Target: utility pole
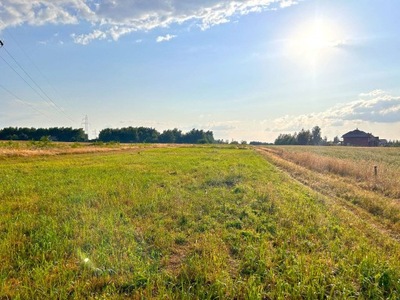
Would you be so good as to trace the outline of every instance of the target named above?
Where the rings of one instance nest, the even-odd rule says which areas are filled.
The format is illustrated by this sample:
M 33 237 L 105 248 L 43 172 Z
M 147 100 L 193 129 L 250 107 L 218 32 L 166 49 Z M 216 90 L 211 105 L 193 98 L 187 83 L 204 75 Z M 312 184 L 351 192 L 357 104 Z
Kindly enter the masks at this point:
M 94 138 L 96 141 L 98 137 L 97 134 L 97 130 L 96 129 L 91 132 L 94 134 Z
M 89 124 L 88 117 L 86 114 L 84 118 L 82 121 L 81 125 L 84 125 L 84 129 L 86 134 L 88 137 L 89 139 Z

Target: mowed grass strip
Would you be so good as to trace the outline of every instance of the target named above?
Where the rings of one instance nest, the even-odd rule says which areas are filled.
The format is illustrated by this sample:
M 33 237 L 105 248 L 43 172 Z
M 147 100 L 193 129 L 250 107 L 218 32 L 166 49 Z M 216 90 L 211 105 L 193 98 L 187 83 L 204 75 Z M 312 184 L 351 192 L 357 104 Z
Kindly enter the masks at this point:
M 365 225 L 364 221 L 335 205 L 322 196 L 295 182 L 251 150 L 225 147 L 192 147 L 186 148 L 145 149 L 141 151 L 53 156 L 23 157 L 8 157 L 0 161 L 0 297 L 30 299 L 134 298 L 175 299 L 215 299 L 338 298 L 381 298 L 398 299 L 400 294 L 400 245 L 373 228 Z

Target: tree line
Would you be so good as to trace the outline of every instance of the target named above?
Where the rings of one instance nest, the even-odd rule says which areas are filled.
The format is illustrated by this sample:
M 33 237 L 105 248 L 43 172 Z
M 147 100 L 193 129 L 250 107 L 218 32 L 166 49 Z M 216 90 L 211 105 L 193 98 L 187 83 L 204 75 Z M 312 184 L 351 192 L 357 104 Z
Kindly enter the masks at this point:
M 0 130 L 0 140 L 19 140 L 24 141 L 31 140 L 38 141 L 45 137 L 52 141 L 73 142 L 83 142 L 88 140 L 87 136 L 82 128 L 78 129 L 75 129 L 68 127 L 38 128 L 8 127 Z
M 275 145 L 323 145 L 327 143 L 327 139 L 326 138 L 322 138 L 321 133 L 321 128 L 318 126 L 314 126 L 311 131 L 302 129 L 300 132 L 292 134 L 280 134 L 275 140 Z
M 115 129 L 109 128 L 103 129 L 99 134 L 98 140 L 104 142 L 136 143 L 166 143 L 199 144 L 208 144 L 216 142 L 213 136 L 213 132 L 194 129 L 184 134 L 181 130 L 176 129 L 172 129 L 165 130 L 161 133 L 154 128 L 142 127 L 126 127 L 124 128 Z
M 100 131 L 97 141 L 108 142 L 133 143 L 173 143 L 196 144 L 207 144 L 221 142 L 214 139 L 213 132 L 194 129 L 186 133 L 184 133 L 176 128 L 171 130 L 165 130 L 161 133 L 154 128 L 142 127 L 126 127 L 117 129 L 107 128 Z M 83 142 L 88 141 L 88 137 L 82 128 L 77 129 L 61 127 L 45 128 L 27 128 L 9 127 L 0 130 L 0 140 L 16 140 L 27 141 L 29 140 L 38 141 L 45 138 L 51 141 L 74 142 Z
M 300 132 L 292 134 L 280 134 L 275 140 L 274 144 L 277 145 L 339 145 L 342 143 L 337 135 L 332 141 L 328 141 L 326 137 L 322 138 L 321 133 L 321 128 L 318 126 L 314 126 L 311 131 L 302 129 Z M 383 146 L 390 147 L 400 147 L 400 140 L 390 140 Z
M 165 130 L 161 133 L 154 128 L 142 127 L 127 127 L 118 129 L 106 128 L 101 131 L 97 140 L 103 142 L 138 143 L 167 143 L 190 144 L 209 144 L 213 143 L 220 144 L 229 144 L 229 141 L 215 140 L 212 131 L 207 131 L 195 129 L 185 133 L 177 129 L 172 129 Z M 49 141 L 74 142 L 84 142 L 88 141 L 88 137 L 82 128 L 76 129 L 69 127 L 37 128 L 17 127 L 9 127 L 0 130 L 0 140 L 5 140 L 38 141 L 44 138 Z M 274 145 L 336 145 L 340 144 L 340 139 L 336 136 L 333 140 L 328 142 L 326 137 L 322 138 L 321 133 L 321 129 L 318 125 L 309 130 L 302 129 L 300 132 L 292 134 L 280 134 L 275 140 Z M 400 147 L 400 140 L 391 140 L 387 142 L 386 146 L 391 147 Z M 249 145 L 268 145 L 269 143 L 253 141 Z M 231 144 L 240 144 L 236 141 L 232 141 Z M 242 140 L 241 144 L 248 144 Z
M 400 140 L 389 140 L 386 146 L 391 147 L 400 147 Z

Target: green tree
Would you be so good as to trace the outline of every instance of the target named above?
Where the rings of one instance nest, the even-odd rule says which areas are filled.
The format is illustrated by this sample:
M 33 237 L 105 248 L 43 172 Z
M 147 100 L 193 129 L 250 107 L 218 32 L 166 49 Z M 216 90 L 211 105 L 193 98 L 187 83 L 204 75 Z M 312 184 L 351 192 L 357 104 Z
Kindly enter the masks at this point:
M 215 143 L 214 142 L 213 132 L 209 131 L 205 132 L 202 130 L 192 129 L 191 131 L 183 135 L 182 139 L 184 143 L 195 144 Z
M 174 130 L 164 130 L 160 136 L 159 137 L 159 142 L 162 143 L 181 143 L 182 139 L 182 131 L 181 131 L 176 128 L 172 129 Z
M 33 140 L 38 141 L 44 136 L 50 136 L 53 141 L 76 142 L 86 141 L 87 137 L 82 128 L 78 129 L 68 128 L 63 127 L 43 128 L 26 128 L 11 127 L 0 130 L 0 139 L 4 139 Z
M 338 136 L 335 136 L 333 140 L 334 145 L 335 144 L 339 144 L 340 142 L 340 140 Z
M 318 126 L 314 126 L 316 127 L 313 127 L 311 134 L 312 135 L 311 139 L 311 143 L 314 145 L 320 145 L 323 139 L 322 140 L 321 133 L 321 128 Z
M 302 129 L 297 135 L 297 143 L 300 145 L 309 145 L 311 143 L 312 139 L 312 135 L 309 130 L 306 130 Z
M 294 134 L 280 134 L 275 140 L 274 144 L 277 145 L 294 145 L 298 144 L 297 141 L 297 135 L 296 133 Z

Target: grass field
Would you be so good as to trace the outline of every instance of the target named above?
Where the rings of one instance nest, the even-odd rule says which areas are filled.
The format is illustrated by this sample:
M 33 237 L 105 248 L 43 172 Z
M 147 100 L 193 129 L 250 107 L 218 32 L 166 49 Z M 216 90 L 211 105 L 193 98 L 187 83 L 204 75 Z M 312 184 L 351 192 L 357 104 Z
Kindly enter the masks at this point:
M 4 150 L 0 156 L 0 299 L 268 299 L 347 299 L 400 299 L 400 245 L 396 236 L 399 220 L 388 212 L 396 208 L 395 191 L 364 189 L 365 180 L 347 175 L 307 168 L 282 157 L 283 149 L 220 147 L 139 147 L 101 146 L 115 151 L 101 152 L 85 150 L 84 146 L 65 146 L 63 150 L 49 149 L 49 145 L 31 145 L 1 144 L 0 148 Z M 387 201 L 379 201 L 380 213 L 374 215 L 357 195 L 361 191 Z M 356 181 L 355 189 L 347 190 L 347 200 L 338 196 L 341 187 Z M 326 180 L 324 190 L 317 182 Z M 398 158 L 392 158 L 399 167 Z

